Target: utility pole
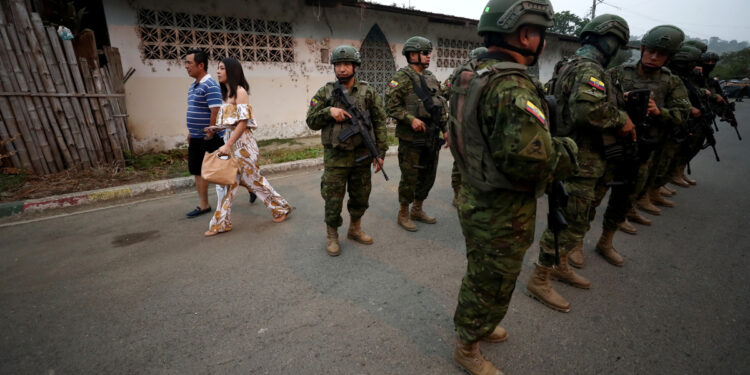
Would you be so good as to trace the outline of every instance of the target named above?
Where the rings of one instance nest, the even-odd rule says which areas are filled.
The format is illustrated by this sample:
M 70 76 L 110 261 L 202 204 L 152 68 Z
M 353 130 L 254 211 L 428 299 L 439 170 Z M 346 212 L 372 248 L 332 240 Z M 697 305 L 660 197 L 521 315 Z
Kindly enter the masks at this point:
M 596 10 L 597 0 L 593 0 L 591 15 L 591 19 L 595 18 L 596 14 Z

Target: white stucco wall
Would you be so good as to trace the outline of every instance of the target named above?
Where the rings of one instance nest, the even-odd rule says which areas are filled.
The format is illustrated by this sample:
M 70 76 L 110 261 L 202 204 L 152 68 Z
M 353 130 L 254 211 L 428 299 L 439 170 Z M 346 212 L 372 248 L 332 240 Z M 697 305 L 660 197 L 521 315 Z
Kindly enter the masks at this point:
M 158 2 L 139 0 L 103 0 L 111 46 L 119 48 L 124 69 L 135 68 L 136 72 L 126 84 L 129 125 L 136 151 L 157 150 L 174 148 L 184 143 L 187 132 L 185 125 L 186 93 L 192 79 L 187 75 L 181 62 L 161 60 L 143 60 L 140 45 L 141 41 L 137 31 L 137 8 L 220 16 L 228 16 L 290 22 L 293 28 L 295 44 L 295 63 L 243 63 L 245 74 L 250 86 L 250 101 L 259 125 L 256 137 L 260 139 L 296 137 L 311 134 L 305 123 L 305 116 L 310 99 L 319 87 L 334 78 L 331 66 L 321 62 L 321 48 L 331 49 L 340 44 L 351 44 L 358 48 L 374 24 L 379 25 L 389 42 L 397 70 L 407 64 L 400 52 L 404 41 L 414 35 L 421 35 L 431 39 L 436 48 L 438 38 L 478 41 L 475 25 L 455 25 L 432 22 L 424 17 L 344 6 L 330 8 L 306 7 L 302 1 L 280 0 L 273 2 L 255 0 L 235 1 L 199 1 L 179 0 L 167 2 Z M 550 42 L 541 60 L 541 77 L 543 81 L 550 77 L 552 68 L 559 57 L 560 47 Z M 453 68 L 433 65 L 429 68 L 442 80 L 448 77 Z M 217 63 L 211 60 L 208 72 L 215 76 Z

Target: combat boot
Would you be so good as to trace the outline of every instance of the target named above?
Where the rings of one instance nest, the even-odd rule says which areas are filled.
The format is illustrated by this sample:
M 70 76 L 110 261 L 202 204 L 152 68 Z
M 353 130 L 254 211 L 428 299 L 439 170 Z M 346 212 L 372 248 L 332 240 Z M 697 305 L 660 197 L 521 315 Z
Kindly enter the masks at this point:
M 483 357 L 479 348 L 479 342 L 475 342 L 470 344 L 464 344 L 459 341 L 459 342 L 454 350 L 454 361 L 462 368 L 472 375 L 503 375 L 503 372 L 498 369 L 489 361 Z
M 607 230 L 605 229 L 602 234 L 596 246 L 596 251 L 601 255 L 611 264 L 620 267 L 624 265 L 624 259 L 619 254 L 614 247 L 612 243 L 616 230 Z
M 638 208 L 644 211 L 653 215 L 660 215 L 662 210 L 652 204 L 649 198 L 649 194 L 647 191 L 636 204 Z
M 554 290 L 550 284 L 550 273 L 552 272 L 552 268 L 543 266 L 535 262 L 535 269 L 531 277 L 527 283 L 526 289 L 530 297 L 536 299 L 551 308 L 563 312 L 570 312 L 570 303 Z
M 578 268 L 583 268 L 584 264 L 584 259 L 582 251 L 583 244 L 579 243 L 577 246 L 568 253 L 568 263 L 572 266 Z
M 686 188 L 691 186 L 689 183 L 684 180 L 683 179 L 681 176 L 673 176 L 670 182 L 678 186 Z
M 638 224 L 648 226 L 652 225 L 652 221 L 649 219 L 641 215 L 640 214 L 634 207 L 632 207 L 626 216 L 627 220 L 629 220 Z
M 559 265 L 555 266 L 550 274 L 551 278 L 578 288 L 589 289 L 591 285 L 590 281 L 584 277 L 578 274 L 569 266 L 568 259 L 568 255 L 561 255 Z
M 348 238 L 356 241 L 362 244 L 367 244 L 365 245 L 373 244 L 373 238 L 361 230 L 360 223 L 361 225 L 361 218 L 356 219 L 352 219 L 350 225 L 347 235 Z
M 696 185 L 697 183 L 698 182 L 690 178 L 685 174 L 685 171 L 684 166 L 681 171 L 680 178 L 681 176 L 682 180 L 690 184 L 691 185 Z
M 662 196 L 667 197 L 671 197 L 675 195 L 676 195 L 675 191 L 670 189 L 665 185 L 659 188 L 659 192 Z
M 435 224 L 437 219 L 428 215 L 424 212 L 422 208 L 423 204 L 423 201 L 415 200 L 412 206 L 410 214 L 411 219 L 419 221 L 424 223 L 431 224 Z
M 489 335 L 482 338 L 482 341 L 493 343 L 498 343 L 506 341 L 508 337 L 507 331 L 502 327 L 498 325 Z
M 668 200 L 663 197 L 658 191 L 658 189 L 653 189 L 649 191 L 650 199 L 653 203 L 660 206 L 669 207 L 673 207 L 675 206 L 674 202 Z
M 418 230 L 417 229 L 416 224 L 410 219 L 409 210 L 409 205 L 401 204 L 398 214 L 397 219 L 398 224 L 403 228 L 408 231 L 414 232 Z
M 334 257 L 340 255 L 340 249 L 338 241 L 338 237 L 337 228 L 331 226 L 327 226 L 327 245 L 326 250 L 329 256 Z
M 617 226 L 622 231 L 628 234 L 635 235 L 637 234 L 637 229 L 629 222 L 627 218 Z

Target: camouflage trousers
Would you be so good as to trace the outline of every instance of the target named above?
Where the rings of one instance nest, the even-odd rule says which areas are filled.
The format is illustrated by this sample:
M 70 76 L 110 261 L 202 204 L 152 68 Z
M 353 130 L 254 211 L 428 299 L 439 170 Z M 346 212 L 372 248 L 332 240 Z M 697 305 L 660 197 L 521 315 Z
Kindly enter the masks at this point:
M 458 189 L 460 189 L 461 183 L 461 175 L 456 162 L 454 160 L 451 175 L 451 186 L 454 191 Z
M 412 142 L 399 139 L 398 156 L 401 177 L 398 190 L 400 204 L 405 205 L 411 204 L 415 200 L 421 201 L 426 199 L 435 181 L 438 163 L 439 150 L 435 151 L 433 155 L 428 155 L 423 148 L 413 146 Z
M 616 230 L 621 223 L 624 222 L 627 214 L 634 202 L 632 199 L 636 186 L 632 185 L 617 185 L 610 188 L 609 183 L 615 179 L 615 171 L 613 165 L 608 165 L 605 175 L 597 181 L 594 193 L 594 199 L 590 207 L 590 211 L 587 219 L 592 222 L 595 217 L 597 209 L 608 192 L 610 193 L 606 208 L 603 217 L 603 224 L 602 226 L 604 230 Z M 645 183 L 646 169 L 641 165 L 639 168 L 639 178 L 643 175 L 642 179 Z
M 458 295 L 458 303 L 454 317 L 455 328 L 461 341 L 467 344 L 475 342 L 490 334 L 501 321 L 507 312 L 526 251 L 533 241 L 535 226 L 536 199 L 533 193 L 523 193 L 504 191 L 497 193 L 483 194 L 479 194 L 465 183 L 461 188 L 458 199 L 458 213 L 466 243 L 467 268 Z
M 347 203 L 347 208 L 353 220 L 361 218 L 369 206 L 369 196 L 371 192 L 371 175 L 370 164 L 362 166 L 346 167 L 325 167 L 321 180 L 321 194 L 325 202 L 325 221 L 328 226 L 339 228 L 342 224 L 342 219 L 341 214 L 345 192 L 349 192 L 349 199 Z
M 650 178 L 654 163 L 654 153 L 652 152 L 649 157 L 646 161 L 641 163 L 638 170 L 638 176 L 636 184 L 630 192 L 627 199 L 629 204 L 628 210 L 629 209 L 645 194 L 648 189 L 649 178 Z M 610 197 L 611 202 L 612 197 Z
M 685 165 L 691 161 L 701 150 L 706 138 L 705 128 L 701 127 L 697 127 L 692 133 L 690 137 L 681 146 L 678 152 L 677 161 L 677 165 Z
M 682 143 L 678 143 L 672 139 L 667 139 L 663 144 L 655 158 L 653 171 L 653 175 L 651 178 L 650 189 L 661 187 L 671 180 L 672 172 L 676 166 L 677 156 Z

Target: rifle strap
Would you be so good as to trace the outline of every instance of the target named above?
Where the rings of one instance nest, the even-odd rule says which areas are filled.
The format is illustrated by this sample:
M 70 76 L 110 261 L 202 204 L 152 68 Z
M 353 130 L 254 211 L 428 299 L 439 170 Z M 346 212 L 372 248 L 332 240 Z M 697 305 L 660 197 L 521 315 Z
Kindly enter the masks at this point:
M 432 96 L 427 93 L 427 84 L 425 79 L 422 74 L 417 74 L 420 80 L 419 85 L 411 74 L 407 74 L 411 80 L 414 88 L 414 91 L 417 96 L 424 104 L 426 109 L 429 111 L 435 106 Z M 439 119 L 431 119 L 434 121 L 439 121 Z

